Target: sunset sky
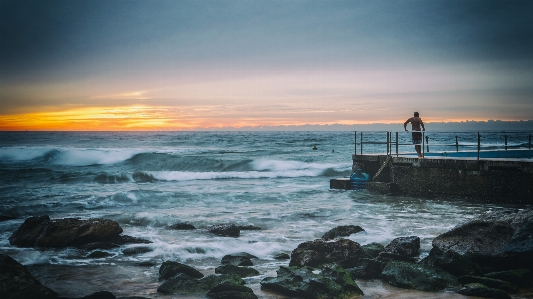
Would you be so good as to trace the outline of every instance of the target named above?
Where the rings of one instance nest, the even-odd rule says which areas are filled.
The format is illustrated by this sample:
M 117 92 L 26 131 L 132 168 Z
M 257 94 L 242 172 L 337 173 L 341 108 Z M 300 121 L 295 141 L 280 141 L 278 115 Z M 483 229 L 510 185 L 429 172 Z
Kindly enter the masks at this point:
M 444 1 L 334 1 L 275 0 L 211 1 L 122 1 L 118 0 L 58 1 L 0 0 L 0 130 L 167 130 L 315 124 L 401 123 L 418 110 L 425 122 L 498 119 L 505 120 L 533 120 L 533 1 L 448 0 Z

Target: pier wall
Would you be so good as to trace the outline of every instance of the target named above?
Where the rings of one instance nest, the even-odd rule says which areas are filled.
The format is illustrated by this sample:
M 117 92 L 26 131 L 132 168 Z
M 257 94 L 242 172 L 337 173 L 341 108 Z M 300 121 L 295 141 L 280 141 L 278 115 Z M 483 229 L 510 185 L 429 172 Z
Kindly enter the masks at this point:
M 448 158 L 444 157 L 427 157 L 423 159 L 404 157 L 391 157 L 388 162 L 386 155 L 353 155 L 354 166 L 358 166 L 372 178 L 383 165 L 387 162 L 380 175 L 371 182 L 367 182 L 367 189 L 376 192 L 415 196 L 447 198 L 473 199 L 491 202 L 526 203 L 533 204 L 533 161 L 522 160 L 486 159 Z

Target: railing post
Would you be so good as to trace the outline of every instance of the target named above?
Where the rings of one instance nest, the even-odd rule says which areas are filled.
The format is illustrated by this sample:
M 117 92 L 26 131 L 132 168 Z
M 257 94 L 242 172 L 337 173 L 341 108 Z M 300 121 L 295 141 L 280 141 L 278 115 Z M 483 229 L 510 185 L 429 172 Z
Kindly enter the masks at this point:
M 428 154 L 430 152 L 429 147 L 429 140 L 428 142 L 429 137 L 427 136 L 425 136 L 427 150 Z
M 386 143 L 387 151 L 387 156 L 389 153 L 389 143 L 390 135 L 388 134 L 390 134 L 387 130 L 386 134 L 387 132 L 387 139 Z
M 357 131 L 355 131 L 354 136 L 354 155 L 357 155 Z
M 477 149 L 477 160 L 479 160 L 480 156 L 480 134 L 478 131 L 477 136 L 477 144 L 478 142 Z
M 533 135 L 529 134 L 529 143 L 528 148 L 531 149 L 531 136 Z
M 456 135 L 455 137 L 456 151 L 457 153 L 458 151 L 458 136 Z
M 360 145 L 360 151 L 362 156 L 363 154 L 363 133 L 361 130 L 360 135 L 360 140 L 361 138 Z
M 396 132 L 396 155 L 398 158 L 398 144 L 399 146 L 398 141 L 398 132 Z M 530 145 L 531 143 L 531 134 L 530 136 Z
M 507 146 L 508 142 L 507 144 L 507 139 L 508 135 L 504 135 L 505 143 L 505 148 L 506 152 L 508 148 Z
M 425 154 L 424 149 L 424 138 L 425 132 L 422 132 L 422 136 L 423 134 L 422 139 L 422 157 L 426 156 L 423 154 Z

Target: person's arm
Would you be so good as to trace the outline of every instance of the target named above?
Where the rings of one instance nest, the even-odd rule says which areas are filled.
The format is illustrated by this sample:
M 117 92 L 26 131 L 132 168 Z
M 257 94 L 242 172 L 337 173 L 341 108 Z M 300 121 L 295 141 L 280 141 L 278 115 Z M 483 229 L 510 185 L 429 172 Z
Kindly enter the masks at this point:
M 407 131 L 408 131 L 406 128 L 407 124 L 411 121 L 410 120 L 409 118 L 404 124 L 404 130 Z
M 425 130 L 424 124 L 422 120 L 420 120 L 422 129 L 424 132 Z

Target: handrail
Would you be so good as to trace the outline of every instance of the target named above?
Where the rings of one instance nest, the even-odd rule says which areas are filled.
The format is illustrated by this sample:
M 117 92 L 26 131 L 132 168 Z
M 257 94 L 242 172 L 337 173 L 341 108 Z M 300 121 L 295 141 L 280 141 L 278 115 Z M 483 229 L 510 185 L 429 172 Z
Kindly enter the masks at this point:
M 504 150 L 515 149 L 527 149 L 531 150 L 532 140 L 532 133 L 528 131 L 488 131 L 474 132 L 470 131 L 458 132 L 432 131 L 409 131 L 409 133 L 416 132 L 422 132 L 421 152 L 423 157 L 433 148 L 433 152 L 448 153 L 447 148 L 453 148 L 456 152 L 460 152 L 460 149 L 466 149 L 461 152 L 467 152 L 469 148 L 477 151 L 477 159 L 479 160 L 480 156 L 480 152 L 486 149 Z M 390 132 L 392 131 L 354 131 L 354 153 L 358 156 L 358 145 L 359 147 L 359 154 L 363 156 L 363 145 L 385 145 L 385 151 L 387 155 L 393 155 L 393 145 L 395 145 L 395 153 L 397 157 L 400 155 L 410 155 L 415 152 L 400 152 L 400 147 L 409 146 L 413 146 L 413 143 L 406 143 L 407 140 L 411 140 L 410 133 L 408 138 L 406 135 L 401 136 L 402 131 Z M 482 142 L 487 137 L 489 142 Z M 395 138 L 392 137 L 395 132 Z M 509 141 L 513 140 L 514 144 Z

